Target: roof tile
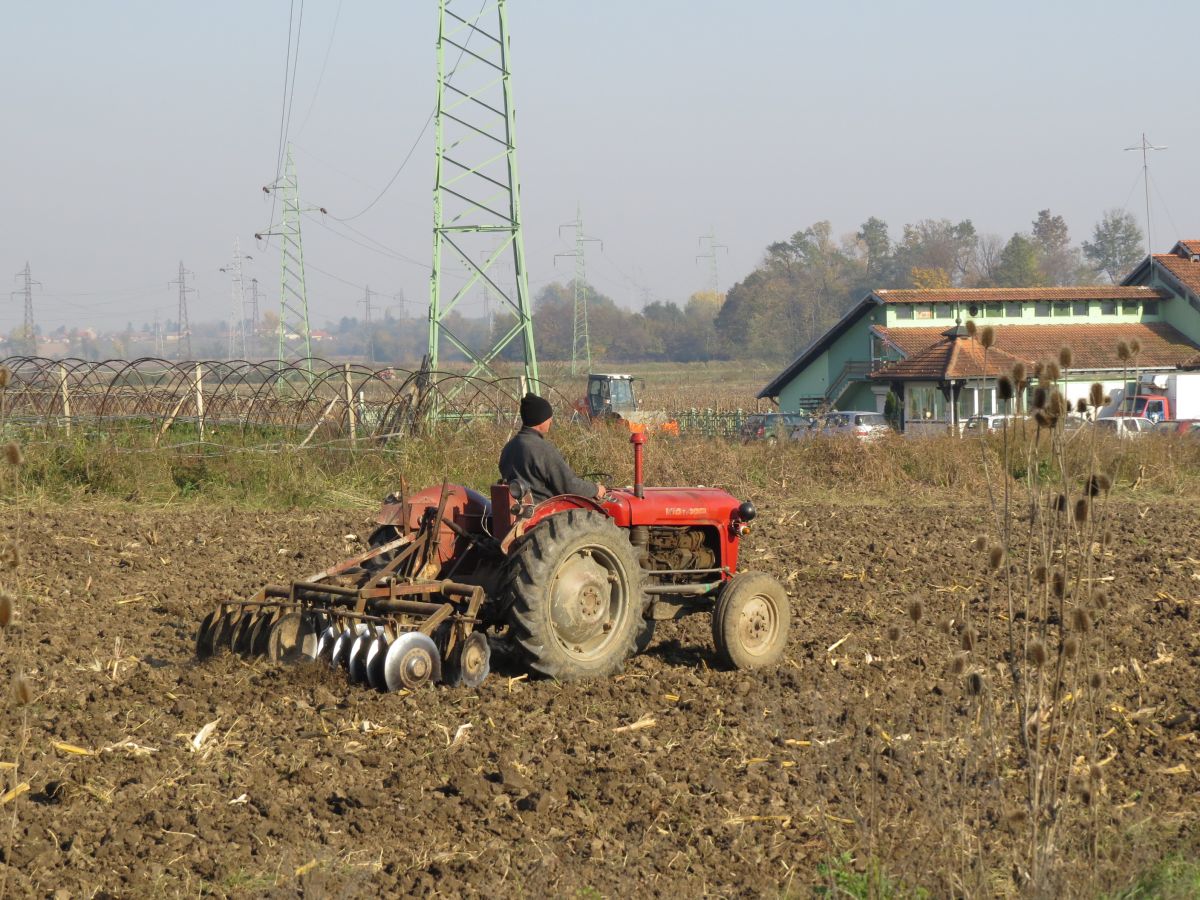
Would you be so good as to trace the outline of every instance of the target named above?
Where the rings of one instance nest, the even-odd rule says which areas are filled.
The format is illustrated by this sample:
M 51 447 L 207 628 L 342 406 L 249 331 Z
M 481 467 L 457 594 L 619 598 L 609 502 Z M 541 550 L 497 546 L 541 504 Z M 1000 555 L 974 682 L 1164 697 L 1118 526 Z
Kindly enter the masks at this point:
M 988 354 L 987 376 L 1007 371 L 1016 359 L 1030 364 L 1056 358 L 1061 347 L 1070 346 L 1073 353 L 1073 368 L 1079 370 L 1121 369 L 1125 364 L 1117 358 L 1116 346 L 1121 341 L 1138 341 L 1141 347 L 1136 362 L 1143 367 L 1176 367 L 1195 359 L 1200 348 L 1181 333 L 1165 323 L 1116 323 L 1112 324 L 995 325 L 995 346 Z M 912 362 L 914 371 L 926 372 L 938 367 L 939 352 L 944 365 L 937 371 L 950 373 L 948 377 L 972 377 L 983 375 L 981 352 L 977 364 L 981 371 L 970 371 L 971 357 L 963 356 L 957 360 L 950 360 L 949 346 L 939 351 L 938 345 L 951 343 L 940 327 L 889 328 L 875 325 L 874 331 L 904 354 L 905 359 L 878 372 L 904 378 L 923 377 L 917 374 L 900 374 L 908 370 L 895 368 Z M 1002 354 L 1010 359 L 994 371 L 991 360 L 994 355 L 998 362 Z M 954 368 L 947 369 L 950 362 L 955 362 Z
M 884 303 L 975 302 L 1106 299 L 1169 299 L 1171 295 L 1167 292 L 1143 286 L 1105 285 L 1057 287 L 985 288 L 968 289 L 964 288 L 908 289 L 891 290 L 881 289 L 874 292 Z

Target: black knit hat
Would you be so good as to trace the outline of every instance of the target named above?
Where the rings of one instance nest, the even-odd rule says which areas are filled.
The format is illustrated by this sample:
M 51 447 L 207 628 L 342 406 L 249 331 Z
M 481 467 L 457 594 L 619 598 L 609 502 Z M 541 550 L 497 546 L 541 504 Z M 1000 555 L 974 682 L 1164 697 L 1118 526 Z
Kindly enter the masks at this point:
M 520 416 L 524 427 L 531 427 L 539 425 L 551 418 L 553 414 L 553 410 L 549 401 L 530 392 L 524 396 L 520 403 Z

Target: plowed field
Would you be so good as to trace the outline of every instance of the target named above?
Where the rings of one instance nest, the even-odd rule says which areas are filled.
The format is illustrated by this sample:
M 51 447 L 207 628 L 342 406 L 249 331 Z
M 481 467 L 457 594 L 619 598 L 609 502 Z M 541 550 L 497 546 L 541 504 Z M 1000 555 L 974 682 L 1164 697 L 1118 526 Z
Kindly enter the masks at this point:
M 967 542 L 983 525 L 983 509 L 972 505 L 812 506 L 764 501 L 744 562 L 781 578 L 793 598 L 792 636 L 783 666 L 752 674 L 714 670 L 707 617 L 662 624 L 651 648 L 611 681 L 563 685 L 495 672 L 479 690 L 430 688 L 409 696 L 375 694 L 316 664 L 284 668 L 227 654 L 202 665 L 192 661 L 194 628 L 214 600 L 301 575 L 360 548 L 369 520 L 363 512 L 265 514 L 198 507 L 7 510 L 0 522 L 25 548 L 17 618 L 0 647 L 5 676 L 24 666 L 35 692 L 28 707 L 0 704 L 0 761 L 17 761 L 27 792 L 0 807 L 0 849 L 9 845 L 7 887 L 17 896 L 261 895 L 366 896 L 430 893 L 500 896 L 807 896 L 820 864 L 846 851 L 942 894 L 952 877 L 935 848 L 949 840 L 939 810 L 957 810 L 952 792 L 936 797 L 925 760 L 957 711 L 947 696 L 945 639 L 932 624 L 979 597 Z M 1195 849 L 1200 687 L 1200 560 L 1194 537 L 1200 517 L 1186 505 L 1116 503 L 1112 613 L 1102 654 L 1111 729 L 1097 755 L 1105 758 L 1103 810 L 1119 840 L 1103 850 L 1105 878 L 1117 881 L 1164 851 Z M 923 598 L 924 620 L 914 627 L 903 614 L 912 596 Z M 996 872 L 998 893 L 1015 891 L 1010 871 Z

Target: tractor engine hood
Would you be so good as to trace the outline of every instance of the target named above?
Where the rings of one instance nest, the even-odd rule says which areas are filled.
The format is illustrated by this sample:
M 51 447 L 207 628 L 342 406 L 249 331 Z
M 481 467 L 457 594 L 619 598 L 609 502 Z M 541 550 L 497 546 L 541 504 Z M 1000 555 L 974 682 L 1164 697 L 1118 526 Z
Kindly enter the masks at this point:
M 619 526 L 704 526 L 727 527 L 738 514 L 740 501 L 725 491 L 714 488 L 649 488 L 644 488 L 644 497 L 639 499 L 631 491 L 615 490 L 610 493 L 611 500 L 600 505 Z

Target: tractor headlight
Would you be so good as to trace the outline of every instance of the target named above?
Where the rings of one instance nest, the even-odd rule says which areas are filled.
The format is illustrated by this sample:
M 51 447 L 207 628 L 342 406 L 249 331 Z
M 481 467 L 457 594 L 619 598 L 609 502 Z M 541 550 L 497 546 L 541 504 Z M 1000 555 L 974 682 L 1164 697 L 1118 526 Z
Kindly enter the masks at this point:
M 751 501 L 745 501 L 738 506 L 737 515 L 742 522 L 751 522 L 756 516 L 756 509 Z

